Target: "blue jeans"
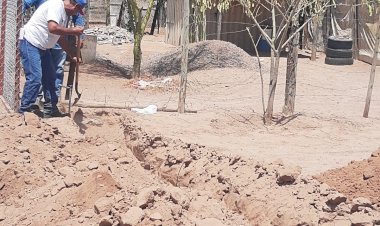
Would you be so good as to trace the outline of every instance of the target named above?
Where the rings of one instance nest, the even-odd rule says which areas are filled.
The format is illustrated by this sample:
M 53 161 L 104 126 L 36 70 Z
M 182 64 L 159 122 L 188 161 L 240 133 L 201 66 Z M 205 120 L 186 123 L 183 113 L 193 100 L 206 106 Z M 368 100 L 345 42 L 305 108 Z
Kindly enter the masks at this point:
M 63 82 L 64 74 L 64 64 L 66 60 L 66 52 L 57 44 L 51 49 L 50 49 L 52 57 L 53 63 L 56 67 L 56 76 L 55 85 L 56 93 L 57 97 L 60 97 L 61 90 L 61 86 Z
M 21 59 L 26 78 L 23 93 L 21 100 L 21 104 L 19 110 L 20 113 L 30 110 L 31 106 L 35 103 L 41 84 L 42 84 L 44 95 L 45 100 L 44 105 L 44 113 L 50 114 L 57 104 L 58 100 L 55 90 L 55 80 L 56 76 L 55 72 L 55 68 L 50 50 L 42 50 L 36 47 L 31 44 L 26 40 L 20 40 L 20 47 L 19 47 Z

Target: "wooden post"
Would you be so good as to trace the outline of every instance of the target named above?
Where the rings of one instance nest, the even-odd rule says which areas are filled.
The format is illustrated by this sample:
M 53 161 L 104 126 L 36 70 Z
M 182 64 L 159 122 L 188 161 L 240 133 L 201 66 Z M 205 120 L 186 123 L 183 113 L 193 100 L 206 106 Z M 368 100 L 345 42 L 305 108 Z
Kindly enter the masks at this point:
M 186 89 L 187 82 L 188 62 L 188 55 L 189 33 L 189 23 L 190 9 L 190 5 L 189 0 L 184 0 L 183 11 L 183 16 L 181 38 L 182 53 L 181 68 L 181 78 L 179 91 L 179 95 L 178 112 L 181 113 L 185 113 L 185 109 Z
M 222 14 L 218 9 L 217 14 L 217 40 L 221 40 L 221 36 L 222 24 Z
M 317 47 L 319 31 L 319 20 L 318 16 L 315 16 L 312 21 L 313 21 L 313 29 L 312 46 L 311 61 L 316 61 L 317 56 Z
M 374 83 L 376 68 L 377 64 L 377 60 L 379 51 L 380 35 L 380 15 L 379 13 L 378 25 L 377 23 L 376 39 L 374 48 L 370 75 L 370 80 L 369 82 L 367 94 L 365 107 L 363 115 L 363 117 L 368 118 L 369 111 L 372 93 Z

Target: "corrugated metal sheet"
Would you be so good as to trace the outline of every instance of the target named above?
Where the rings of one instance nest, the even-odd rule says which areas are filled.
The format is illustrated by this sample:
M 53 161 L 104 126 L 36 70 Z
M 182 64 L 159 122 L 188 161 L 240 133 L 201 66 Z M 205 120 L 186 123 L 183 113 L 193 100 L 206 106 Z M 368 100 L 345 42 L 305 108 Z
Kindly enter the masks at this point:
M 253 21 L 245 14 L 242 6 L 237 3 L 233 3 L 232 7 L 226 12 L 222 13 L 222 19 L 221 40 L 233 43 L 248 52 L 252 52 L 252 42 L 245 28 L 249 26 L 255 40 L 255 41 L 259 38 L 260 34 L 257 28 L 253 27 Z M 167 15 L 166 38 L 166 43 L 174 45 L 180 45 L 180 38 L 182 22 L 182 1 L 168 0 L 167 5 Z M 217 9 L 215 8 L 206 11 L 206 38 L 209 40 L 216 39 L 217 29 Z M 268 11 L 262 10 L 258 17 L 258 21 L 261 21 L 263 26 L 267 25 L 271 25 L 271 19 L 270 21 L 271 13 Z
M 167 3 L 166 27 L 166 35 L 165 39 L 166 43 L 168 43 L 174 45 L 180 45 L 181 34 L 182 24 L 183 1 L 173 0 L 168 0 Z

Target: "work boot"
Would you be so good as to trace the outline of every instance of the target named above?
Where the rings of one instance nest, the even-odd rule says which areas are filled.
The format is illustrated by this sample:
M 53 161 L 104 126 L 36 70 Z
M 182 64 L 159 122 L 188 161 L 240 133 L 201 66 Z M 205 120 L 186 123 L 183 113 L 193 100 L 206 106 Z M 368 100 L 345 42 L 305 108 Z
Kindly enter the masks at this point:
M 70 116 L 70 114 L 69 113 L 65 113 L 61 112 L 56 106 L 50 111 L 44 111 L 43 116 L 43 118 L 48 118 L 59 117 L 63 117 Z

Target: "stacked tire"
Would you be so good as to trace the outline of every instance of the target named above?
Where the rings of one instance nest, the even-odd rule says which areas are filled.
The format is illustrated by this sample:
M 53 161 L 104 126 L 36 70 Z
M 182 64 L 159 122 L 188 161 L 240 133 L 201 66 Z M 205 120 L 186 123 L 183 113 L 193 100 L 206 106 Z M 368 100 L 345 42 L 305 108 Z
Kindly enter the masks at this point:
M 352 43 L 352 39 L 340 37 L 338 36 L 331 36 L 328 38 L 327 47 L 325 52 L 326 54 L 325 63 L 331 65 L 352 65 L 354 60 L 353 59 Z

